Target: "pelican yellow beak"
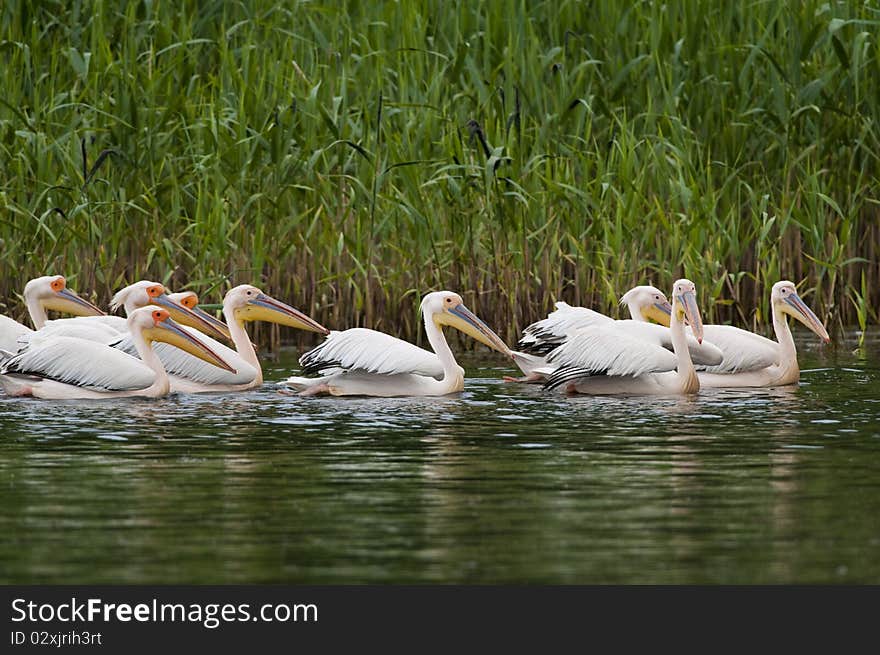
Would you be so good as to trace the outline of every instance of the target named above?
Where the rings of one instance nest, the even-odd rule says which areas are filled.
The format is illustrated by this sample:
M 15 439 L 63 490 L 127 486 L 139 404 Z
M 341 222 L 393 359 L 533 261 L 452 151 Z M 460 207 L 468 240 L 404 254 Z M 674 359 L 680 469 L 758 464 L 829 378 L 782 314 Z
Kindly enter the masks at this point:
M 43 306 L 47 309 L 72 314 L 76 316 L 100 316 L 107 315 L 101 309 L 79 296 L 71 290 L 65 288 L 58 291 L 52 296 L 43 301 Z
M 454 307 L 435 315 L 434 320 L 439 326 L 448 325 L 461 331 L 487 346 L 512 358 L 513 353 L 502 339 L 490 329 L 487 325 L 461 303 Z
M 189 326 L 211 336 L 228 339 L 232 339 L 228 327 L 222 322 L 200 310 L 197 312 L 173 300 L 165 293 L 151 299 L 151 303 L 165 308 L 173 319 L 181 324 Z
M 796 293 L 792 293 L 784 298 L 786 304 L 781 306 L 783 311 L 797 319 L 815 333 L 826 343 L 830 343 L 830 338 L 825 327 L 814 313 Z
M 229 330 L 225 323 L 210 313 L 204 311 L 198 307 L 192 307 L 191 311 L 202 320 L 213 326 L 217 331 L 222 333 L 224 337 L 231 340 Z
M 153 327 L 142 331 L 146 339 L 153 341 L 159 341 L 170 344 L 222 369 L 235 373 L 238 372 L 232 367 L 200 339 L 184 329 L 171 318 L 167 318 Z
M 647 307 L 642 310 L 642 314 L 645 319 L 649 321 L 653 320 L 655 322 L 669 328 L 672 311 L 672 305 L 667 301 L 656 302 Z
M 679 312 L 683 313 L 692 330 L 694 336 L 701 345 L 703 337 L 703 324 L 701 315 L 698 307 L 695 293 L 692 291 L 687 291 L 679 295 L 674 295 L 674 301 L 677 301 L 679 307 L 677 308 Z M 676 317 L 681 320 L 681 313 Z
M 236 315 L 240 320 L 249 321 L 262 320 L 296 328 L 320 333 L 326 335 L 331 331 L 304 313 L 263 293 L 259 293 L 255 298 L 251 300 L 243 307 L 236 310 Z

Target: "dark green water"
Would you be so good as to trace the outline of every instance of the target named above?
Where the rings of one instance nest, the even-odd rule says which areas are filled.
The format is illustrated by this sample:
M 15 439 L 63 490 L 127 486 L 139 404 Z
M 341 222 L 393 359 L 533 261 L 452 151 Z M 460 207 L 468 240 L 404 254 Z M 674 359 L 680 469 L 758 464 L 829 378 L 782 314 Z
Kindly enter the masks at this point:
M 439 399 L 301 399 L 279 395 L 269 387 L 251 394 L 175 397 L 154 401 L 51 402 L 0 398 L 0 583 L 341 583 L 346 582 L 747 583 L 880 583 L 880 335 L 873 335 L 864 351 L 854 355 L 852 341 L 824 351 L 812 338 L 800 341 L 802 385 L 793 389 L 703 392 L 697 399 L 568 398 L 501 382 L 498 357 L 464 362 L 470 375 L 463 395 Z M 267 367 L 267 380 L 281 379 L 295 362 L 291 353 Z

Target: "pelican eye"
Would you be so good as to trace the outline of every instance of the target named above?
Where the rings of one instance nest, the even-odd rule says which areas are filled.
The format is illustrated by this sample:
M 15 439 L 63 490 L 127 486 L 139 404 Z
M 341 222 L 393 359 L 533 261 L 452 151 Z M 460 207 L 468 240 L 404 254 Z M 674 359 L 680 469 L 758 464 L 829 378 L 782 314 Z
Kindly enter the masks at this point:
M 52 281 L 50 286 L 53 291 L 58 292 L 64 289 L 66 285 L 65 280 L 62 276 Z
M 181 304 L 190 309 L 192 309 L 198 304 L 197 297 L 193 296 L 187 296 L 181 300 Z
M 147 289 L 147 293 L 149 297 L 154 298 L 161 296 L 164 292 L 164 288 L 160 286 L 152 286 Z
M 160 322 L 166 318 L 166 314 L 162 311 L 161 310 L 157 310 L 152 312 L 152 315 L 155 322 Z

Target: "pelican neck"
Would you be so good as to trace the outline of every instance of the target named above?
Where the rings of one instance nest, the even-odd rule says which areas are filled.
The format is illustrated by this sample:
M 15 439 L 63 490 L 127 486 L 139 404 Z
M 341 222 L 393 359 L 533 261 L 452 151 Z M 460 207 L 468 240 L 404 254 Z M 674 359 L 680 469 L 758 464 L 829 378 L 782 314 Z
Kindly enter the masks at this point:
M 227 325 L 229 329 L 231 338 L 238 354 L 249 364 L 253 366 L 256 371 L 256 377 L 254 383 L 257 387 L 263 383 L 263 373 L 257 356 L 252 343 L 245 329 L 244 322 L 237 318 L 235 311 L 232 307 L 224 303 L 223 312 Z

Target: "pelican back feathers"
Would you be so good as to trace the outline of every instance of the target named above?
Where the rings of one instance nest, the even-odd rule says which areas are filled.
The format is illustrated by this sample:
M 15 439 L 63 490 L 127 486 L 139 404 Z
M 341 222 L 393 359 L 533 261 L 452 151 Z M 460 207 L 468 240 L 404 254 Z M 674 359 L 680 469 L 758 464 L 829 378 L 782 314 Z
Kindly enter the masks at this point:
M 236 351 L 190 327 L 180 325 L 181 329 L 194 335 L 236 370 L 234 372 L 228 371 L 203 360 L 173 345 L 161 342 L 154 342 L 151 347 L 161 361 L 167 373 L 197 383 L 207 385 L 241 385 L 251 383 L 257 376 L 257 370 L 244 360 Z M 111 345 L 117 349 L 137 357 L 137 350 L 129 334 Z
M 760 335 L 728 325 L 711 325 L 704 325 L 704 335 L 705 339 L 712 342 L 722 351 L 723 357 L 722 361 L 713 366 L 711 362 L 701 362 L 694 359 L 694 364 L 711 364 L 700 369 L 705 372 L 716 373 L 730 373 L 760 370 L 778 363 L 780 355 L 779 344 Z
M 558 367 L 545 382 L 545 388 L 552 389 L 572 380 L 598 375 L 629 377 L 674 370 L 678 364 L 676 356 L 661 346 L 622 333 L 610 327 L 596 326 L 580 330 L 570 336 L 566 342 L 548 355 L 547 362 Z
M 440 379 L 444 374 L 443 368 L 437 355 L 407 342 L 387 334 L 366 328 L 354 328 L 343 331 L 331 331 L 323 342 L 300 358 L 300 363 L 307 374 L 320 373 L 324 375 L 341 370 L 353 371 L 358 370 L 376 374 L 389 375 L 404 373 L 420 375 Z
M 550 313 L 546 318 L 531 324 L 523 330 L 523 335 L 517 345 L 518 350 L 524 353 L 542 356 L 547 354 L 565 342 L 568 334 L 579 329 L 596 325 L 605 325 L 614 321 L 611 318 L 588 308 L 572 306 L 564 302 L 555 303 L 556 310 Z
M 72 337 L 60 336 L 27 349 L 8 360 L 0 368 L 0 375 L 24 375 L 53 380 L 89 389 L 103 391 L 126 391 L 144 389 L 151 386 L 155 379 L 155 373 L 146 365 L 131 356 L 96 342 Z

